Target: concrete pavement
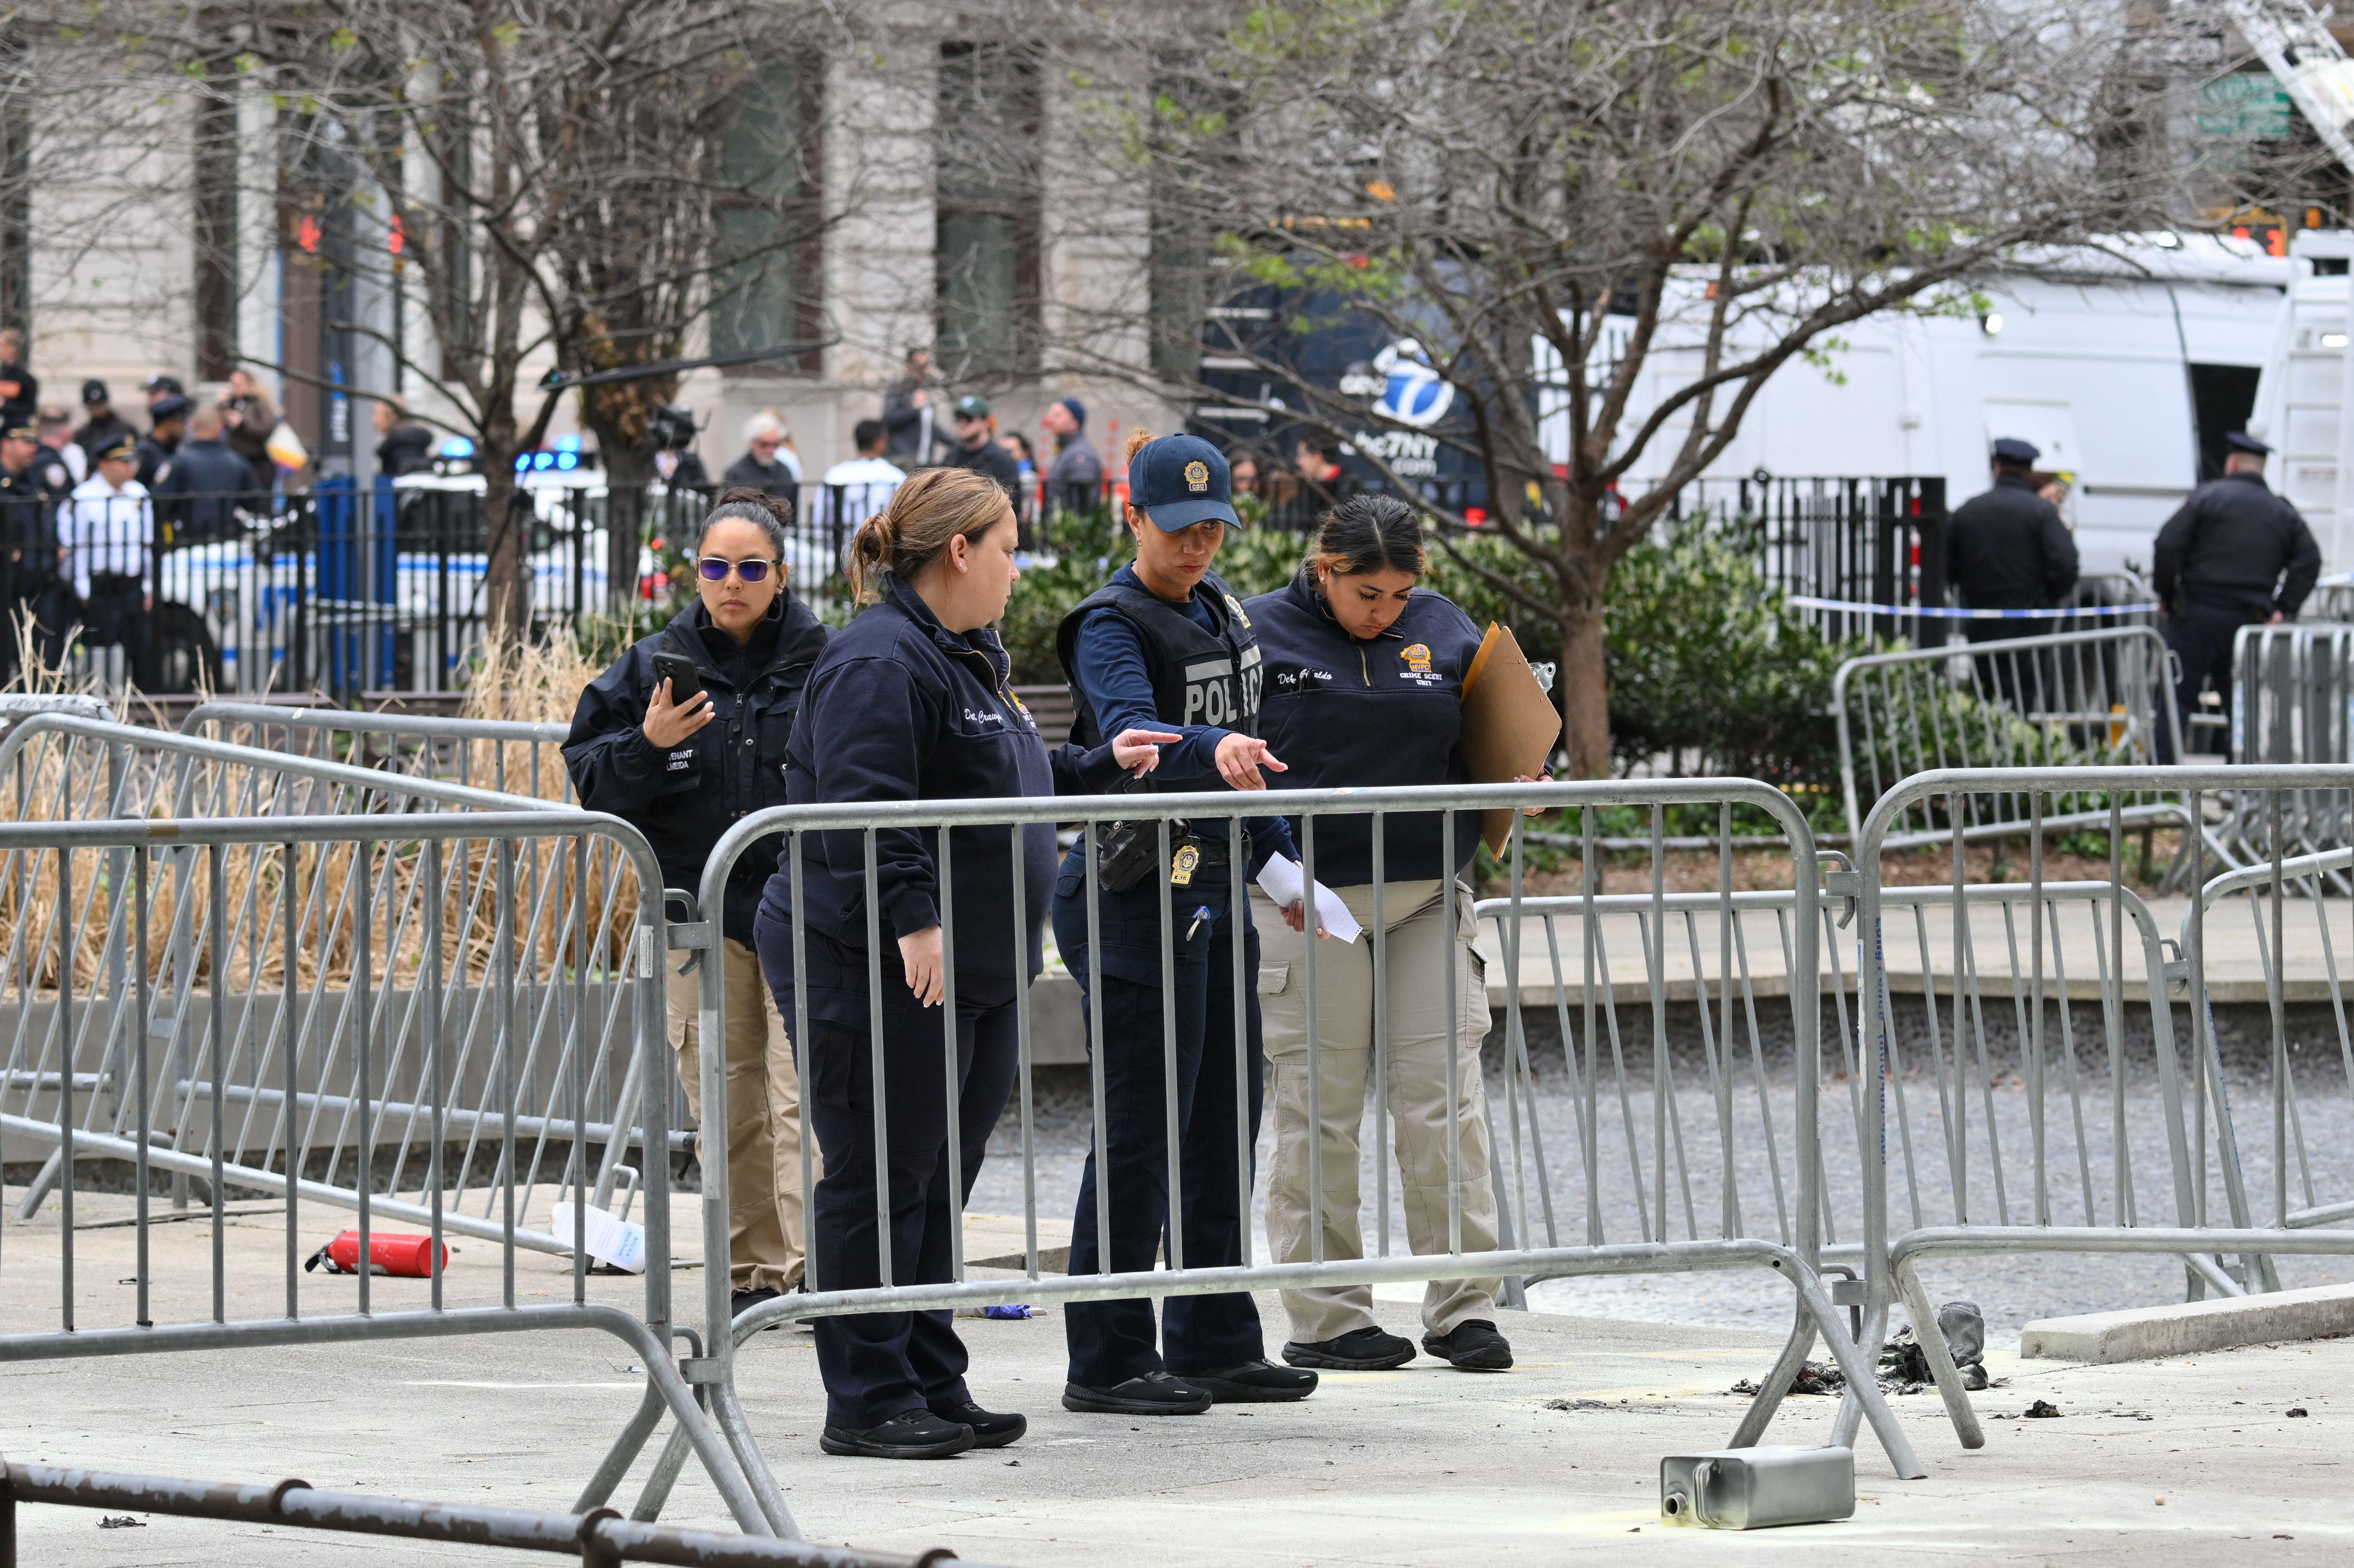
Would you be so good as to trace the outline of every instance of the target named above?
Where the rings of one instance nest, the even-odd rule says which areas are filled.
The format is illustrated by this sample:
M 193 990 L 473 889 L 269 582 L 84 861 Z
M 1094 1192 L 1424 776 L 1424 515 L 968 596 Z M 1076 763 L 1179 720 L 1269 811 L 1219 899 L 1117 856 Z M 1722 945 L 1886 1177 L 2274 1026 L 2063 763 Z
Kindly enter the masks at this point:
M 979 1398 L 1032 1414 L 1031 1435 L 1013 1449 L 923 1465 L 826 1458 L 814 1446 L 822 1404 L 810 1338 L 787 1330 L 759 1336 L 741 1361 L 739 1385 L 780 1485 L 812 1538 L 907 1552 L 945 1544 L 970 1561 L 1009 1564 L 1158 1563 L 1264 1568 L 1327 1564 L 1553 1563 L 1567 1554 L 1615 1551 L 1635 1562 L 1807 1552 L 1835 1561 L 2109 1563 L 2319 1562 L 2354 1544 L 2354 1503 L 2340 1476 L 2354 1431 L 2354 1340 L 2258 1347 L 2147 1364 L 2079 1367 L 1990 1357 L 2008 1384 L 1978 1396 L 1988 1415 L 2013 1416 L 2040 1397 L 2063 1410 L 2060 1420 L 1991 1419 L 1986 1450 L 1959 1451 L 1929 1393 L 1896 1401 L 1933 1474 L 1901 1483 L 1869 1446 L 1858 1454 L 1859 1516 L 1850 1522 L 1739 1536 L 1667 1530 L 1655 1516 L 1659 1457 L 1723 1445 L 1744 1406 L 1731 1383 L 1763 1373 L 1776 1342 L 1771 1334 L 1541 1314 L 1505 1315 L 1521 1364 L 1508 1375 L 1465 1375 L 1424 1358 L 1394 1373 L 1332 1375 L 1311 1401 L 1149 1422 L 1073 1414 L 1059 1409 L 1063 1334 L 1055 1313 L 1028 1321 L 964 1320 Z M 618 1340 L 546 1335 L 0 1366 L 0 1451 L 27 1457 L 224 1480 L 301 1477 L 321 1487 L 563 1509 L 634 1402 L 642 1381 Z M 480 1552 L 154 1518 L 145 1527 L 101 1531 L 90 1512 L 27 1508 L 24 1562 L 71 1568 L 148 1568 L 178 1563 L 455 1563 L 501 1561 Z M 262 1214 L 236 1223 L 228 1239 L 256 1284 L 234 1309 L 268 1311 L 282 1242 Z M 30 1303 L 40 1237 L 12 1225 L 0 1265 L 8 1322 Z M 128 1231 L 83 1233 L 86 1289 L 112 1292 Z M 1829 1428 L 1830 1402 L 1793 1398 L 1771 1437 L 1819 1442 Z M 680 1523 L 725 1524 L 716 1493 L 690 1471 L 668 1516 Z M 557 1260 L 526 1256 L 518 1276 L 525 1298 L 566 1288 Z M 189 1220 L 170 1251 L 209 1252 L 209 1223 Z M 1382 1299 L 1376 1311 L 1393 1330 L 1416 1332 L 1412 1306 Z M 378 1302 L 406 1305 L 421 1283 L 378 1280 Z M 354 1281 L 305 1280 L 314 1310 Z M 188 1294 L 159 1292 L 157 1319 L 187 1316 Z M 632 1281 L 597 1279 L 596 1294 L 628 1299 Z M 1282 1334 L 1279 1305 L 1261 1298 L 1272 1340 Z M 1761 1297 L 1787 1293 L 1761 1276 Z

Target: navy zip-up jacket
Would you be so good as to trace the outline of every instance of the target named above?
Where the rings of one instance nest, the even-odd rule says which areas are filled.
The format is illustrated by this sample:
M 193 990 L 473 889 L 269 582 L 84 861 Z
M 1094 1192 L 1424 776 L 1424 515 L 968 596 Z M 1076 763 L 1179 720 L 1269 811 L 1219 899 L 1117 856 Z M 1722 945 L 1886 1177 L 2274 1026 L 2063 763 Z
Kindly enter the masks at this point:
M 617 814 L 642 830 L 660 860 L 666 886 L 697 895 L 710 853 L 725 832 L 745 814 L 786 802 L 785 748 L 807 676 L 829 634 L 801 601 L 788 594 L 744 648 L 712 623 L 698 599 L 660 632 L 637 643 L 582 693 L 563 751 L 575 791 L 584 808 Z M 717 716 L 678 747 L 665 752 L 652 746 L 641 728 L 658 680 L 652 662 L 657 652 L 693 660 Z M 775 870 L 779 840 L 767 839 L 748 847 L 728 880 L 723 914 L 726 936 L 750 944 L 761 887 Z
M 788 752 L 787 792 L 791 804 L 1050 796 L 1058 793 L 1100 793 L 1121 777 L 1109 744 L 1087 752 L 1067 746 L 1050 755 L 1029 713 L 1010 690 L 1010 661 L 992 630 L 950 633 L 912 590 L 886 577 L 884 597 L 832 637 L 810 676 L 803 708 Z M 1003 826 L 951 829 L 955 968 L 959 977 L 1034 978 L 1040 967 L 1039 937 L 1055 876 L 1055 832 L 1051 823 L 1034 823 L 1021 832 L 1026 906 L 1016 921 L 1011 905 L 1013 833 Z M 854 949 L 866 948 L 864 832 L 841 831 L 809 834 L 803 843 L 803 916 L 807 927 Z M 937 829 L 892 828 L 875 833 L 880 937 L 886 945 L 940 923 Z M 770 878 L 765 899 L 773 917 L 790 919 L 794 895 L 789 866 Z
M 1482 636 L 1458 607 L 1436 591 L 1416 588 L 1399 620 L 1376 638 L 1359 641 L 1341 629 L 1304 570 L 1286 588 L 1245 602 L 1258 636 L 1266 670 L 1259 732 L 1289 769 L 1268 779 L 1279 789 L 1430 785 L 1469 781 L 1458 747 L 1463 683 Z M 1384 820 L 1384 875 L 1391 881 L 1442 879 L 1444 812 L 1392 812 Z M 1331 887 L 1363 885 L 1373 882 L 1371 816 L 1322 816 L 1316 819 L 1316 875 Z M 1481 812 L 1455 812 L 1455 874 L 1469 864 L 1479 839 Z M 1293 819 L 1290 834 L 1300 841 L 1303 823 Z

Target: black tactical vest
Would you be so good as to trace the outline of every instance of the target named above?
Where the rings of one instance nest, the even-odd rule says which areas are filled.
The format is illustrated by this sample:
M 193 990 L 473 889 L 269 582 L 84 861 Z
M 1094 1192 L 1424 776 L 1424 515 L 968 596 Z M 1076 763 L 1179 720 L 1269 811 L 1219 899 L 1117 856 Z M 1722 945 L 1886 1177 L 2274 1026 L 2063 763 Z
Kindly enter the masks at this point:
M 1108 606 L 1139 629 L 1153 676 L 1156 717 L 1171 726 L 1211 726 L 1254 737 L 1257 733 L 1263 671 L 1257 640 L 1241 606 L 1223 580 L 1206 572 L 1195 597 L 1210 609 L 1216 630 L 1204 629 L 1178 609 L 1142 588 L 1123 583 L 1108 584 L 1072 609 L 1057 628 L 1057 652 L 1067 676 L 1072 673 L 1076 639 L 1081 623 L 1097 609 Z M 1071 738 L 1086 748 L 1100 746 L 1105 740 L 1087 694 L 1074 678 L 1070 685 L 1076 715 Z

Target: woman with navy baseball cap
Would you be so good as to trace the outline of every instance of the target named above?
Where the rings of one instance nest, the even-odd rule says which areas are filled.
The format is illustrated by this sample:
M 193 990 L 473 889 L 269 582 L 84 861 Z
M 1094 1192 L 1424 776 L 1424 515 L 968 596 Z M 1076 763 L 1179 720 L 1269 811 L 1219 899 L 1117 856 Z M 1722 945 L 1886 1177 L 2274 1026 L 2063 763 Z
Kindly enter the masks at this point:
M 1231 899 L 1233 856 L 1253 871 L 1290 842 L 1279 817 L 1251 820 L 1238 838 L 1215 794 L 1203 807 L 1218 814 L 1172 825 L 1168 867 L 1160 861 L 1158 821 L 1097 824 L 1095 885 L 1088 886 L 1089 845 L 1083 841 L 1066 854 L 1056 883 L 1053 918 L 1059 948 L 1084 992 L 1103 1090 L 1103 1149 L 1091 1153 L 1080 1182 L 1069 1265 L 1070 1274 L 1150 1272 L 1167 1238 L 1171 1265 L 1192 1268 L 1240 1265 L 1251 1174 L 1244 1160 L 1258 1132 L 1264 1067 L 1256 989 L 1258 948 L 1247 905 Z M 1211 443 L 1183 434 L 1150 440 L 1140 430 L 1129 440 L 1128 524 L 1138 556 L 1062 620 L 1056 646 L 1075 698 L 1076 745 L 1141 727 L 1178 733 L 1144 784 L 1154 791 L 1265 791 L 1267 771 L 1284 768 L 1257 734 L 1262 670 L 1257 639 L 1237 599 L 1210 568 L 1228 527 L 1236 525 L 1227 461 Z M 1070 1361 L 1063 1403 L 1071 1411 L 1133 1415 L 1202 1414 L 1214 1403 L 1296 1400 L 1314 1392 L 1316 1373 L 1267 1362 L 1256 1305 L 1247 1292 L 1168 1298 L 1158 1338 L 1149 1298 L 1074 1303 L 1065 1312 Z M 1171 1192 L 1169 1138 L 1172 1100 L 1182 1192 Z M 1242 959 L 1241 997 L 1235 996 L 1236 944 Z M 1164 990 L 1174 1028 L 1164 1040 Z

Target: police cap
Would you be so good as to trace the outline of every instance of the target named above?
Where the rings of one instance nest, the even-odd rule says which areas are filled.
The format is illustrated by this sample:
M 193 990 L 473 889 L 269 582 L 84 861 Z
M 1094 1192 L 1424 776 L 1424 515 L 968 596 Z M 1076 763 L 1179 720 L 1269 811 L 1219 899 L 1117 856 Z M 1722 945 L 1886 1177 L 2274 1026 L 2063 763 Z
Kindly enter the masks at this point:
M 2024 440 L 2013 438 L 2003 438 L 1994 441 L 1991 446 L 1991 455 L 1994 461 L 2029 465 L 2033 464 L 2041 455 L 2040 449 Z
M 2244 432 L 2230 432 L 2224 438 L 2227 446 L 2232 450 L 2260 456 L 2269 455 L 2273 449 L 2265 443 Z
M 105 446 L 94 455 L 97 461 L 136 461 L 136 447 L 133 439 L 126 435 Z
M 178 394 L 168 394 L 154 400 L 149 406 L 149 416 L 155 421 L 184 418 L 189 410 L 188 399 Z
M 1174 435 L 1150 441 L 1138 450 L 1129 468 L 1131 503 L 1164 532 L 1177 532 L 1204 521 L 1216 520 L 1232 526 L 1240 524 L 1231 503 L 1231 471 L 1225 457 L 1210 442 L 1191 435 Z
M 27 425 L 15 425 L 0 430 L 0 440 L 21 440 L 38 443 L 38 432 L 34 427 Z

